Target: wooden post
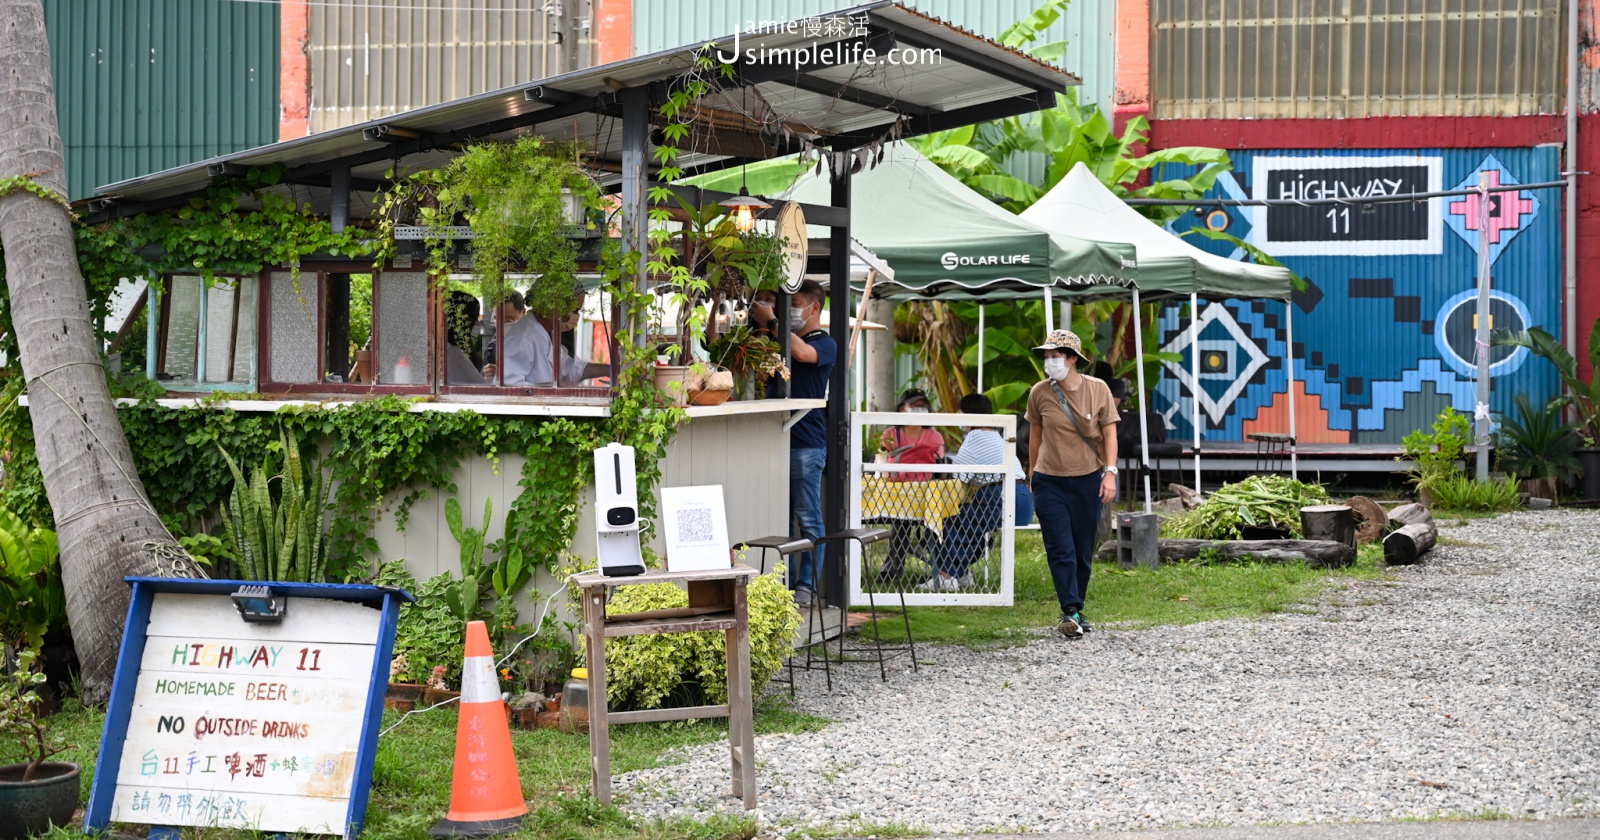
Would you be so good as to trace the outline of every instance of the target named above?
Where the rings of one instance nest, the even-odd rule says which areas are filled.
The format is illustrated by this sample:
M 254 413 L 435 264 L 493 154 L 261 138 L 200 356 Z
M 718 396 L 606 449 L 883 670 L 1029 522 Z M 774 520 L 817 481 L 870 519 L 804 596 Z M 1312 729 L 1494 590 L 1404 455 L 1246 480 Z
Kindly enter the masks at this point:
M 1388 519 L 1391 527 L 1398 528 L 1405 525 L 1431 523 L 1433 519 L 1428 509 L 1419 503 L 1410 503 L 1396 508 L 1388 513 Z
M 1301 507 L 1300 512 L 1305 539 L 1339 542 L 1352 547 L 1356 546 L 1356 533 L 1353 510 L 1348 505 L 1321 505 Z
M 1387 536 L 1383 543 L 1386 563 L 1390 565 L 1408 565 L 1416 563 L 1435 545 L 1437 536 L 1437 527 L 1431 522 L 1406 525 Z

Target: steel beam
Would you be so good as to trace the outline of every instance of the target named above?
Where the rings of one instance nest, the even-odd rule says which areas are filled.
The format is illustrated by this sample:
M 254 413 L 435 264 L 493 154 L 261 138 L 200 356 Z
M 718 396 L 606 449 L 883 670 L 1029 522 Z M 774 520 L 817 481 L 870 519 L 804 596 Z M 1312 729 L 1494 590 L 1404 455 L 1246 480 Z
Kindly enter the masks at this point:
M 823 484 L 824 534 L 836 533 L 848 527 L 849 481 L 849 406 L 849 359 L 845 356 L 851 319 L 850 258 L 851 231 L 849 221 L 851 202 L 851 173 L 845 169 L 831 184 L 830 203 L 844 213 L 842 223 L 830 227 L 829 286 L 830 335 L 838 348 L 829 381 L 826 415 L 826 464 Z M 848 564 L 843 556 L 827 557 L 824 582 L 825 603 L 847 605 L 848 591 L 845 575 Z M 830 545 L 830 554 L 850 551 L 847 541 Z

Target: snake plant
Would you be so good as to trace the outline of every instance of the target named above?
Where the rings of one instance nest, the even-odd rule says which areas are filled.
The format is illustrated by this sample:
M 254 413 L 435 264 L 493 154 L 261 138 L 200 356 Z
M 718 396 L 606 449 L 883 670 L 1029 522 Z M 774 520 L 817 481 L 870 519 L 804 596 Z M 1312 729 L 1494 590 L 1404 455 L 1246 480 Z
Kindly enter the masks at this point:
M 249 580 L 308 582 L 323 582 L 326 574 L 326 536 L 323 523 L 327 506 L 326 485 L 319 461 L 303 462 L 295 436 L 280 431 L 283 456 L 283 471 L 274 474 L 268 462 L 253 468 L 248 479 L 225 449 L 222 453 L 236 481 L 223 507 L 225 531 L 239 560 L 242 574 Z M 278 483 L 277 494 L 273 493 L 272 483 Z

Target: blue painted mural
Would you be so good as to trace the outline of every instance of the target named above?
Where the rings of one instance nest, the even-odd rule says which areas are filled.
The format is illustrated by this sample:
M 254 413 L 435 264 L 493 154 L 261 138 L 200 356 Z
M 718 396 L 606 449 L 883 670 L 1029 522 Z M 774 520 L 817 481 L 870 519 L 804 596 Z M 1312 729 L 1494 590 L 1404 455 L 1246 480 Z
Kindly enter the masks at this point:
M 1395 442 L 1431 421 L 1447 405 L 1471 415 L 1477 401 L 1473 375 L 1476 284 L 1480 239 L 1477 195 L 1391 204 L 1285 207 L 1198 207 L 1171 225 L 1178 232 L 1198 225 L 1226 231 L 1275 256 L 1308 281 L 1292 300 L 1297 427 L 1302 443 Z M 1374 197 L 1476 187 L 1481 171 L 1497 186 L 1559 180 L 1559 150 L 1551 148 L 1363 151 L 1258 151 L 1233 153 L 1234 169 L 1213 192 L 1216 197 L 1301 199 Z M 1292 336 L 1282 301 L 1231 301 L 1201 305 L 1199 400 L 1203 440 L 1238 441 L 1251 432 L 1288 432 L 1288 378 L 1283 361 Z M 1538 326 L 1559 335 L 1561 311 L 1559 193 L 1525 190 L 1491 194 L 1486 232 L 1493 284 L 1490 327 L 1497 330 Z M 1165 364 L 1151 402 L 1177 438 L 1191 438 L 1193 406 L 1188 306 L 1169 306 L 1159 321 L 1160 345 L 1184 360 Z M 1552 367 L 1519 350 L 1491 349 L 1492 412 L 1510 412 L 1515 394 L 1526 393 L 1536 406 L 1556 395 L 1559 383 Z M 1189 237 L 1199 248 L 1237 257 L 1228 243 Z

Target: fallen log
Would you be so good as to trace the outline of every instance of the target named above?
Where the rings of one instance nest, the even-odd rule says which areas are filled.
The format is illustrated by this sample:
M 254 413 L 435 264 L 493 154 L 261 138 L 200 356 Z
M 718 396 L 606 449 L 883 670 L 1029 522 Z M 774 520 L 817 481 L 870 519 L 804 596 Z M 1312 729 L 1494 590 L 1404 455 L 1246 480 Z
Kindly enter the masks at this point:
M 1158 557 L 1162 563 L 1195 560 L 1207 552 L 1214 551 L 1220 559 L 1230 561 L 1294 562 L 1301 561 L 1318 568 L 1343 568 L 1355 563 L 1356 551 L 1352 546 L 1337 542 L 1318 540 L 1251 540 L 1217 541 L 1198 539 L 1162 539 L 1157 542 Z M 1101 547 L 1097 561 L 1105 563 L 1117 562 L 1118 542 L 1110 541 Z
M 1397 507 L 1388 512 L 1388 521 L 1391 529 L 1397 529 L 1406 525 L 1432 523 L 1433 519 L 1429 510 L 1420 503 L 1411 503 Z
M 1318 505 L 1302 507 L 1300 511 L 1303 532 L 1306 540 L 1339 542 L 1354 547 L 1356 543 L 1356 532 L 1353 509 L 1345 505 Z
M 1359 544 L 1368 544 L 1379 541 L 1388 530 L 1388 516 L 1382 507 L 1370 498 L 1363 496 L 1351 497 L 1346 503 L 1353 510 L 1357 525 L 1356 539 Z
M 1385 561 L 1387 565 L 1410 565 L 1419 562 L 1426 553 L 1434 547 L 1437 539 L 1437 526 L 1430 522 L 1405 525 L 1387 536 L 1383 542 Z

